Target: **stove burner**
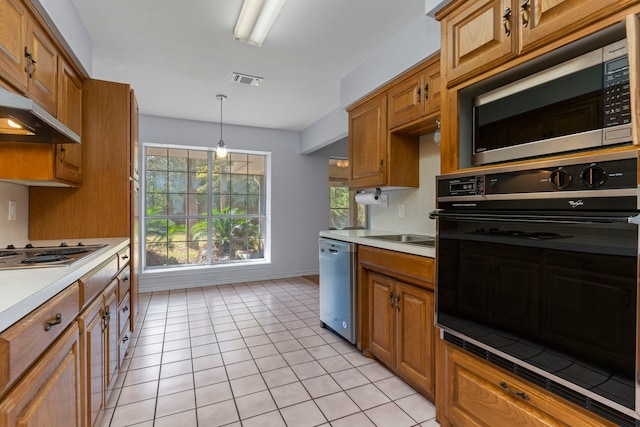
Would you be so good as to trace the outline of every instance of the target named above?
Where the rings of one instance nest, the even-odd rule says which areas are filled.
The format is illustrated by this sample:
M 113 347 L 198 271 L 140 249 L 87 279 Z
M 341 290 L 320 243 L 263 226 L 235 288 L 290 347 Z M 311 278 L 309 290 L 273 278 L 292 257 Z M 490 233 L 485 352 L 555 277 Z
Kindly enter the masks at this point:
M 53 249 L 41 252 L 35 255 L 37 257 L 51 255 L 70 255 L 83 253 L 88 251 L 88 249 L 81 247 L 64 247 L 59 249 Z
M 17 256 L 18 254 L 18 252 L 10 251 L 0 251 L 0 258 L 3 258 Z
M 67 260 L 68 258 L 62 255 L 36 255 L 36 256 L 22 260 L 21 263 L 26 264 L 34 264 L 49 263 L 53 263 Z

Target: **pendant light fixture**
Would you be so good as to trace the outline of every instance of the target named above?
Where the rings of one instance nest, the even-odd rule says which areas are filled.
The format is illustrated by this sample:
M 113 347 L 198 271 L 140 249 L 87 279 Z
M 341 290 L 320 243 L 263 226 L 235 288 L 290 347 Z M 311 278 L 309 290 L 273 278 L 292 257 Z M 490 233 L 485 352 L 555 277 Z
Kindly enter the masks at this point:
M 219 94 L 215 97 L 220 101 L 220 139 L 217 146 L 216 151 L 216 156 L 219 158 L 225 158 L 227 155 L 228 149 L 227 151 L 226 145 L 223 140 L 222 133 L 222 127 L 223 123 L 222 114 L 222 103 L 227 99 L 227 95 Z

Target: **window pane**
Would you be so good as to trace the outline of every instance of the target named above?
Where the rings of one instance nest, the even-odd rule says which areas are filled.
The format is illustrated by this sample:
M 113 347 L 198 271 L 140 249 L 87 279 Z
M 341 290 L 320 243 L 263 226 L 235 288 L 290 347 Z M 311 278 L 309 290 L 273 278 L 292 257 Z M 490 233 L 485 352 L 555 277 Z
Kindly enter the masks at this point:
M 168 181 L 167 172 L 163 171 L 147 171 L 146 176 L 146 192 L 149 193 L 159 192 L 163 193 L 167 191 L 168 187 Z
M 168 204 L 167 199 L 167 195 L 159 193 L 146 193 L 146 212 L 147 216 L 167 215 L 167 208 Z
M 231 197 L 231 214 L 236 215 L 245 215 L 247 212 L 247 195 L 235 195 Z
M 188 150 L 174 149 L 168 149 L 169 161 L 169 165 L 168 170 L 173 171 L 187 171 L 187 166 Z
M 204 216 L 208 215 L 207 208 L 207 194 L 190 194 L 188 197 L 188 215 L 193 216 Z
M 188 174 L 185 172 L 169 172 L 169 192 L 176 193 L 186 193 L 187 191 Z
M 235 175 L 231 175 L 231 194 L 247 194 L 247 175 L 237 175 L 233 174 Z
M 188 171 L 191 172 L 204 173 L 205 177 L 208 172 L 208 153 L 205 151 L 198 151 L 191 150 L 189 153 L 189 163 Z
M 248 167 L 248 174 L 258 175 L 261 176 L 265 176 L 265 156 L 257 155 L 247 155 Z

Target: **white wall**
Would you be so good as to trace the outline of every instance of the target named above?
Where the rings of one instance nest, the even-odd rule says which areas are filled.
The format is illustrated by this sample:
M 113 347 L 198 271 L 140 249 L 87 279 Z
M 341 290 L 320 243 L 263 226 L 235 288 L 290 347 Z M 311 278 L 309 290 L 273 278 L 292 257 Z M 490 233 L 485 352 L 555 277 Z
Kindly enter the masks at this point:
M 300 134 L 296 132 L 238 126 L 224 125 L 224 140 L 230 149 L 241 149 L 271 152 L 272 181 L 271 186 L 271 247 L 272 261 L 270 265 L 244 266 L 228 266 L 179 270 L 171 272 L 144 272 L 141 276 L 140 285 L 141 291 L 170 289 L 226 283 L 230 283 L 313 274 L 318 273 L 318 257 L 317 240 L 319 231 L 327 228 L 328 208 L 328 162 L 325 156 L 305 156 L 298 153 Z M 140 142 L 175 144 L 196 146 L 213 146 L 219 140 L 219 124 L 142 115 L 140 119 Z
M 396 190 L 384 192 L 388 197 L 388 207 L 371 206 L 370 215 L 371 228 L 373 229 L 397 232 L 436 235 L 435 221 L 428 218 L 428 213 L 435 209 L 436 195 L 435 178 L 440 172 L 440 154 L 439 147 L 433 141 L 433 134 L 428 134 L 420 137 L 420 151 L 419 155 L 420 175 L 419 188 L 402 190 Z M 398 207 L 401 203 L 405 205 L 405 218 L 398 217 Z
M 440 23 L 433 18 L 421 15 L 382 46 L 362 64 L 341 79 L 340 86 L 340 106 L 334 111 L 316 122 L 303 131 L 300 147 L 300 152 L 309 153 L 343 137 L 348 131 L 348 120 L 345 108 L 422 60 L 430 56 L 440 49 Z
M 9 244 L 13 244 L 17 246 L 24 246 L 28 238 L 28 187 L 16 184 L 0 182 L 0 248 L 4 248 Z M 8 205 L 10 200 L 16 202 L 16 221 L 8 221 Z

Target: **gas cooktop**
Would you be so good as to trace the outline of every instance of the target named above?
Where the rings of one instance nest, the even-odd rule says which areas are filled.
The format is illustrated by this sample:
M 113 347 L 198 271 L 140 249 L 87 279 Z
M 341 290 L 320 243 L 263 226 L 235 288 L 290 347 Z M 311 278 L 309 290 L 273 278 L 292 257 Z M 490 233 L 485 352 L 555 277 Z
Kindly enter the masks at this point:
M 0 270 L 30 268 L 53 267 L 65 267 L 73 264 L 81 259 L 106 246 L 106 244 L 90 245 L 85 245 L 80 242 L 74 246 L 70 246 L 63 242 L 59 246 L 37 247 L 29 244 L 22 248 L 17 248 L 13 245 L 9 245 L 5 248 L 0 250 Z

